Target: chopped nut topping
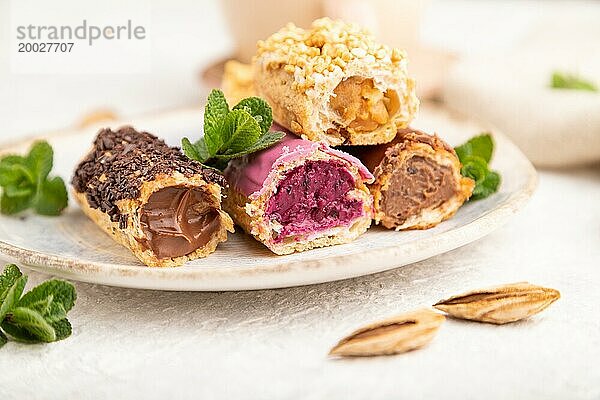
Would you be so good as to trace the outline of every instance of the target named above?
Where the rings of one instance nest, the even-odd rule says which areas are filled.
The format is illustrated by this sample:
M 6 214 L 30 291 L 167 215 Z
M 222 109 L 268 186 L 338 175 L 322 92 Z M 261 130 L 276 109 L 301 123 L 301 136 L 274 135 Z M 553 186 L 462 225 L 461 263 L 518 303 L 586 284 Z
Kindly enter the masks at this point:
M 376 43 L 373 36 L 365 30 L 355 25 L 327 18 L 322 18 L 313 22 L 311 28 L 306 30 L 298 27 L 291 23 L 265 40 L 258 42 L 258 50 L 256 59 L 260 61 L 264 68 L 281 68 L 294 75 L 296 86 L 305 90 L 312 87 L 319 81 L 331 74 L 340 75 L 344 74 L 349 63 L 358 61 L 362 63 L 367 62 L 376 67 L 388 69 L 392 72 L 402 72 L 404 67 L 400 63 L 405 57 L 404 52 Z

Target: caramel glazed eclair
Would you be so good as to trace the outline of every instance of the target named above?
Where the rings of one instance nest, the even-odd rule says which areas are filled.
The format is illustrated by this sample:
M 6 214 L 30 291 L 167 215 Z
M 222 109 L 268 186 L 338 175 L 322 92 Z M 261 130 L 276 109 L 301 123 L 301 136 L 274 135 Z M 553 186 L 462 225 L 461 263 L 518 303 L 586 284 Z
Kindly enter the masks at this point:
M 375 221 L 390 229 L 402 230 L 407 229 L 426 229 L 434 226 L 454 215 L 460 206 L 471 196 L 475 181 L 460 174 L 461 164 L 453 148 L 437 137 L 412 129 L 403 129 L 398 131 L 396 138 L 390 143 L 376 146 L 355 146 L 344 149 L 360 159 L 375 176 L 375 180 L 369 187 L 374 199 Z
M 354 25 L 323 18 L 314 21 L 310 29 L 306 30 L 290 24 L 263 41 L 259 41 L 257 53 L 253 60 L 254 75 L 253 88 L 257 95 L 264 98 L 272 107 L 274 120 L 294 133 L 312 141 L 323 141 L 333 146 L 344 144 L 361 145 L 387 143 L 395 137 L 397 129 L 407 127 L 416 113 L 418 106 L 414 81 L 407 76 L 407 60 L 404 52 L 377 43 L 370 34 Z
M 99 132 L 90 151 L 76 168 L 72 180 L 74 196 L 85 214 L 116 241 L 131 250 L 138 259 L 148 266 L 157 267 L 178 266 L 189 260 L 204 257 L 213 252 L 219 243 L 227 240 L 227 231 L 233 232 L 233 221 L 221 208 L 221 193 L 225 183 L 224 178 L 214 170 L 206 168 L 183 155 L 178 148 L 170 147 L 157 137 L 145 132 L 138 132 L 129 126 L 115 131 L 104 129 Z

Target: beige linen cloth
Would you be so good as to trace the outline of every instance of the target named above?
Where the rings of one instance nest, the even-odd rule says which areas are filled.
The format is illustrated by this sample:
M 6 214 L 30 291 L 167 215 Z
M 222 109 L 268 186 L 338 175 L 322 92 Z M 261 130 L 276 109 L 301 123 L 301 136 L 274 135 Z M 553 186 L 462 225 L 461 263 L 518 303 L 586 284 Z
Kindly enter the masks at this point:
M 574 73 L 595 83 L 600 91 L 600 6 L 589 6 L 589 12 L 570 12 L 568 7 L 563 8 L 555 14 L 537 22 L 513 51 L 486 57 L 481 56 L 464 59 L 455 65 L 444 82 L 443 97 L 447 106 L 467 115 L 472 115 L 489 122 L 511 138 L 538 167 L 558 167 L 580 165 L 600 161 L 600 92 L 558 89 L 549 88 L 552 72 L 557 70 Z

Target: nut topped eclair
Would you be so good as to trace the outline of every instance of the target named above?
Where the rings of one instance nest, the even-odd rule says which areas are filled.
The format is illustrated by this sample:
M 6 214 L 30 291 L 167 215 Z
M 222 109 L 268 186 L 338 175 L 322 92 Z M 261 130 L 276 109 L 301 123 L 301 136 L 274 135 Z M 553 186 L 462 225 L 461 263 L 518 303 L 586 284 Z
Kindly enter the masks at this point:
M 399 230 L 410 229 L 428 229 L 451 217 L 471 195 L 474 187 L 474 180 L 461 176 L 461 164 L 453 148 L 439 138 L 413 129 L 401 129 L 393 141 L 384 145 L 346 147 L 347 151 L 360 159 L 375 176 L 375 181 L 368 186 L 374 198 L 375 216 L 376 223 L 380 223 L 387 228 Z
M 227 231 L 233 232 L 233 221 L 221 208 L 221 194 L 225 181 L 222 175 L 183 155 L 178 148 L 169 146 L 155 136 L 145 132 L 139 132 L 131 127 L 124 127 L 114 131 L 104 128 L 96 136 L 93 147 L 76 168 L 72 180 L 74 195 L 85 214 L 116 241 L 131 250 L 144 264 L 155 267 L 178 266 L 189 260 L 204 257 L 213 252 L 219 243 L 227 240 Z
M 407 74 L 406 55 L 401 51 L 377 43 L 372 35 L 352 24 L 323 18 L 315 21 L 309 29 L 303 29 L 290 24 L 263 41 L 259 41 L 257 54 L 254 59 L 254 90 L 271 105 L 275 121 L 292 132 L 312 141 L 323 141 L 331 145 L 362 145 L 386 143 L 394 138 L 397 129 L 407 127 L 416 113 L 418 106 L 414 82 Z
M 280 142 L 268 149 L 231 161 L 224 172 L 229 184 L 228 194 L 224 201 L 224 206 L 234 219 L 236 223 L 275 253 L 279 255 L 350 242 L 366 231 L 370 225 L 373 215 L 372 197 L 365 184 L 373 178 L 367 169 L 355 158 L 345 153 L 330 148 L 324 144 L 301 139 L 289 133 Z

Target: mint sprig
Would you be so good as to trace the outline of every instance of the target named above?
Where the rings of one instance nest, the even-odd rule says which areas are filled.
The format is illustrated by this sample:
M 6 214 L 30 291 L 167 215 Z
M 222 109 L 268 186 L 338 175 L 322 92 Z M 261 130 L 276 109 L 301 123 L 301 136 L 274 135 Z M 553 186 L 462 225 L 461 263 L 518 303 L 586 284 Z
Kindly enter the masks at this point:
M 552 74 L 550 85 L 551 88 L 558 89 L 562 89 L 581 90 L 586 91 L 597 92 L 598 90 L 597 86 L 592 82 L 584 79 L 576 75 L 567 73 L 559 72 L 557 71 Z
M 69 337 L 72 331 L 71 325 L 67 318 L 67 313 L 73 308 L 76 298 L 76 293 L 73 285 L 65 281 L 53 279 L 42 283 L 23 295 L 24 288 L 27 281 L 27 276 L 22 274 L 18 267 L 13 264 L 5 265 L 4 270 L 0 277 L 0 348 L 7 343 L 9 337 L 17 341 L 31 343 L 52 342 Z
M 14 155 L 8 155 L 0 158 L 0 186 L 1 190 L 0 201 L 0 213 L 5 214 L 15 214 L 25 210 L 31 208 L 37 213 L 43 215 L 59 215 L 67 205 L 68 198 L 64 181 L 59 177 L 50 178 L 49 174 L 53 166 L 53 149 L 46 141 L 39 141 L 34 143 L 26 156 Z
M 204 136 L 193 144 L 187 137 L 182 139 L 182 149 L 187 156 L 208 166 L 223 170 L 228 161 L 269 147 L 278 142 L 284 137 L 286 133 L 269 131 L 273 121 L 271 108 L 266 101 L 258 97 L 245 98 L 230 110 L 223 92 L 214 88 L 209 95 L 204 115 Z
M 465 143 L 455 148 L 456 153 L 462 165 L 461 174 L 474 180 L 475 186 L 470 200 L 477 200 L 485 198 L 496 192 L 498 190 L 501 180 L 499 173 L 490 169 L 488 164 L 491 160 L 494 148 L 494 143 L 490 133 L 484 133 L 474 137 Z

